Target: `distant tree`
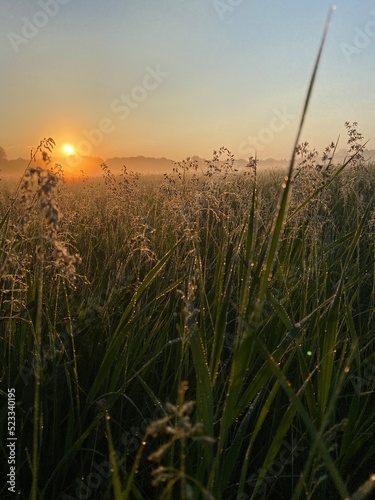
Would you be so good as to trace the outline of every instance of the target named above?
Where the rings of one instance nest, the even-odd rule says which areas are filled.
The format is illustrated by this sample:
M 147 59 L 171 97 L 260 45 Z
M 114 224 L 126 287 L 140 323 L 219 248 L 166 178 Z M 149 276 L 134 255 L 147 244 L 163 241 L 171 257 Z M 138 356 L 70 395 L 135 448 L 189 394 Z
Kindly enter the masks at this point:
M 0 147 L 0 161 L 5 161 L 7 160 L 7 156 L 5 151 L 4 148 Z

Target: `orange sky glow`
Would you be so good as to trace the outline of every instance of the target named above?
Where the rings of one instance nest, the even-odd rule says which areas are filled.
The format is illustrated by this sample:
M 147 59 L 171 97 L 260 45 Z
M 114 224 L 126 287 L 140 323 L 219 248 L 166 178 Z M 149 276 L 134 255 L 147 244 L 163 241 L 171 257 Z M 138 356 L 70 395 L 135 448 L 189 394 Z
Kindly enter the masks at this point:
M 43 137 L 52 137 L 56 143 L 55 155 L 71 159 L 71 168 L 81 169 L 79 158 L 92 157 L 138 156 L 163 157 L 179 160 L 189 156 L 211 157 L 213 150 L 225 146 L 238 158 L 246 159 L 256 154 L 260 158 L 289 158 L 301 115 L 304 100 L 330 2 L 325 0 L 313 2 L 257 2 L 188 2 L 152 1 L 102 3 L 98 0 L 35 2 L 21 0 L 1 2 L 0 19 L 3 42 L 0 53 L 2 64 L 2 120 L 6 125 L 1 132 L 0 143 L 9 158 L 27 157 Z M 345 136 L 344 121 L 357 121 L 371 149 L 375 126 L 369 110 L 374 103 L 375 12 L 367 3 L 349 0 L 336 5 L 302 138 L 320 151 L 340 135 Z M 344 137 L 339 147 L 346 147 Z

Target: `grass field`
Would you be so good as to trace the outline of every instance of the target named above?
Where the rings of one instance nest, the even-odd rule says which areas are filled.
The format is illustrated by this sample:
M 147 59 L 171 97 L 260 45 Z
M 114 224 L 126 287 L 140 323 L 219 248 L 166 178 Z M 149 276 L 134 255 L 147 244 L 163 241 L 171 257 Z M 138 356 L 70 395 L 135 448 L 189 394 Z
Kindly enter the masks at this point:
M 234 172 L 232 155 L 225 149 L 218 150 L 202 172 L 190 158 L 176 165 L 174 173 L 163 178 L 144 178 L 127 171 L 117 178 L 103 165 L 103 180 L 88 180 L 76 185 L 62 182 L 60 170 L 47 162 L 42 170 L 33 161 L 16 188 L 3 185 L 0 195 L 0 261 L 1 277 L 0 312 L 2 392 L 14 388 L 16 405 L 16 488 L 21 498 L 69 499 L 176 498 L 238 499 L 263 498 L 367 498 L 373 485 L 375 446 L 375 330 L 374 311 L 375 165 L 365 164 L 361 156 L 362 137 L 354 124 L 348 124 L 348 160 L 337 166 L 332 159 L 336 145 L 332 143 L 320 157 L 305 144 L 298 147 L 295 167 L 288 179 L 282 171 L 258 172 L 253 158 L 245 171 Z M 1 408 L 2 455 L 6 462 L 7 405 Z M 35 153 L 49 154 L 54 142 L 44 139 Z M 2 482 L 0 496 L 7 499 L 9 483 Z

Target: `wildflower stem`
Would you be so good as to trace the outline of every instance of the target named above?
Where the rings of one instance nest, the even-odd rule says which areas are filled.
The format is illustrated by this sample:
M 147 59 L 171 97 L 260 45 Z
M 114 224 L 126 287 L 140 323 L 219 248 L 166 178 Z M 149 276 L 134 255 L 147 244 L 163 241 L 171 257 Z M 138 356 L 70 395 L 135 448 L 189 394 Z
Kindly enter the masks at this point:
M 34 329 L 35 355 L 35 381 L 34 404 L 33 440 L 32 471 L 32 484 L 30 498 L 32 500 L 37 500 L 38 468 L 38 462 L 39 448 L 38 444 L 40 417 L 40 387 L 42 367 L 41 351 L 42 341 L 42 322 L 43 286 L 43 273 L 44 257 L 42 248 L 37 248 L 37 255 L 38 270 L 37 275 L 37 309 Z

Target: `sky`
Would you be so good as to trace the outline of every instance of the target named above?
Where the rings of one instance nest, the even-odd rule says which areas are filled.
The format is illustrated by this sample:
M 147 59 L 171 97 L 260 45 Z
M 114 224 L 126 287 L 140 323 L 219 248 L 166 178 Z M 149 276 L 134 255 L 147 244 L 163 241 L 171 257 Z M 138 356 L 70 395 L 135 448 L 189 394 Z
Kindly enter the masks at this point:
M 60 0 L 0 0 L 0 107 L 1 113 L 0 144 L 5 150 L 9 159 L 29 156 L 31 148 L 35 148 L 44 137 L 51 137 L 56 141 L 55 153 L 59 156 L 65 143 L 74 147 L 75 157 L 88 156 L 101 158 L 135 156 L 167 157 L 178 161 L 188 156 L 212 157 L 212 151 L 225 146 L 238 158 L 247 158 L 256 154 L 258 158 L 290 158 L 308 85 L 331 1 L 322 0 Z M 319 151 L 341 135 L 340 147 L 346 147 L 344 121 L 358 122 L 358 130 L 369 140 L 368 149 L 375 149 L 374 95 L 375 91 L 375 6 L 372 0 L 337 0 L 302 137 Z

